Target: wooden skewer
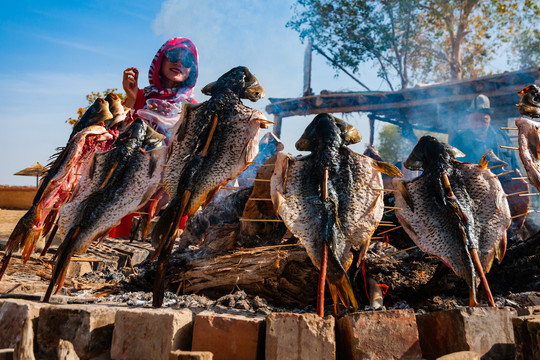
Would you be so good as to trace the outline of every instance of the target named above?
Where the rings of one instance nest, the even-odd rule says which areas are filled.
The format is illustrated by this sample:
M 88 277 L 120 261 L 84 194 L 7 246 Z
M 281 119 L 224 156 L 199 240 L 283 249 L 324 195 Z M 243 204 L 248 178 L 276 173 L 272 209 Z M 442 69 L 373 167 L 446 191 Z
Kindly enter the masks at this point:
M 394 252 L 393 253 L 382 256 L 379 257 L 374 260 L 379 260 L 396 255 L 400 253 L 408 251 L 419 247 L 417 246 L 413 246 L 411 247 Z
M 516 130 L 517 132 L 518 128 L 503 127 L 499 128 L 502 130 Z
M 397 224 L 391 223 L 379 223 L 379 226 L 394 226 Z
M 237 187 L 221 187 L 220 190 L 238 190 L 241 188 Z
M 373 190 L 380 191 L 393 192 L 397 192 L 397 190 L 389 189 L 374 188 L 370 188 Z
M 269 182 L 272 180 L 268 179 L 260 179 L 248 178 L 247 180 L 258 181 L 265 182 Z
M 171 167 L 174 165 L 162 164 L 161 165 L 161 166 L 166 167 Z
M 137 211 L 133 213 L 135 213 L 141 215 L 149 215 L 149 213 L 147 212 L 141 212 Z
M 249 198 L 248 201 L 250 200 L 255 201 L 272 201 L 272 199 L 270 198 Z
M 275 163 L 271 163 L 273 164 L 258 164 L 253 166 L 259 167 L 263 167 L 267 166 L 269 167 L 271 166 L 275 166 Z
M 381 239 L 385 238 L 381 236 L 382 237 L 371 237 L 371 240 Z
M 383 206 L 383 208 L 388 209 L 397 210 L 395 209 L 399 210 L 403 210 L 403 208 L 390 206 Z
M 393 209 L 389 209 L 391 210 L 384 211 L 383 214 L 387 214 L 395 210 Z
M 512 169 L 511 171 L 509 171 L 499 174 L 498 174 L 493 177 L 499 177 L 505 175 L 507 175 L 514 172 Z
M 509 164 L 504 163 L 506 164 L 493 165 L 495 166 L 487 167 L 488 171 L 489 170 L 496 168 L 507 166 Z
M 517 192 L 505 195 L 507 196 L 505 197 L 507 197 L 523 194 L 528 193 L 528 190 L 524 190 L 524 191 Z
M 511 178 L 511 180 L 528 180 L 528 178 L 524 176 L 520 177 Z
M 386 233 L 390 232 L 394 230 L 402 228 L 401 224 L 400 226 L 397 226 L 393 228 L 380 233 L 378 233 L 378 235 L 382 235 Z
M 519 150 L 520 149 L 516 147 L 504 146 L 500 146 L 500 148 L 507 149 L 515 150 Z
M 530 213 L 534 211 L 533 210 L 529 210 L 531 211 L 528 211 L 524 213 L 517 215 L 511 217 L 510 219 L 512 219 L 520 217 L 525 216 Z
M 540 193 L 529 193 L 525 194 L 521 194 L 518 196 L 536 196 L 540 195 Z
M 253 222 L 283 222 L 283 220 L 277 219 L 255 219 L 241 218 L 238 220 L 242 221 Z

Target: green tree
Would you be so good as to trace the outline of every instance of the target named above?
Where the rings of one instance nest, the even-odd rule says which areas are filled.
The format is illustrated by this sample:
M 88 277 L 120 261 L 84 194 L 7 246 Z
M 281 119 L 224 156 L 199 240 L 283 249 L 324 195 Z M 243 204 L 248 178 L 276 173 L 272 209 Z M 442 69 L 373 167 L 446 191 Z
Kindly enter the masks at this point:
M 401 128 L 399 126 L 388 124 L 390 125 L 384 125 L 381 130 L 378 134 L 378 142 L 377 149 L 384 160 L 389 163 L 394 164 L 399 161 L 401 161 L 406 155 L 408 145 L 405 140 L 402 136 L 401 132 Z
M 77 117 L 76 119 L 69 117 L 65 122 L 69 124 L 73 127 L 81 118 L 86 111 L 98 98 L 105 97 L 110 93 L 115 93 L 123 102 L 126 96 L 124 93 L 118 92 L 118 88 L 110 88 L 105 90 L 101 93 L 102 92 L 92 92 L 86 96 L 88 104 L 86 107 L 79 107 L 77 111 Z
M 513 42 L 522 34 L 515 29 L 525 30 L 534 28 L 540 15 L 540 9 L 536 2 L 531 0 L 373 0 L 298 0 L 294 6 L 295 16 L 286 24 L 300 33 L 301 40 L 311 36 L 315 45 L 329 53 L 336 63 L 356 73 L 360 63 L 372 61 L 376 64 L 379 77 L 383 79 L 391 90 L 398 86 L 404 88 L 415 82 L 457 79 L 482 75 L 486 63 L 495 56 L 505 43 Z

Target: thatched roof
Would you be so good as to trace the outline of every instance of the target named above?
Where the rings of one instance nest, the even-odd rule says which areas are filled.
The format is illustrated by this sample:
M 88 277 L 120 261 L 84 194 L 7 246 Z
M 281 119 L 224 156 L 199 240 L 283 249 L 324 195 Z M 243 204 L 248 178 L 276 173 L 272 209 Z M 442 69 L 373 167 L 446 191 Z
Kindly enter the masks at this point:
M 42 165 L 37 162 L 37 163 L 17 172 L 13 175 L 30 176 L 42 176 L 47 170 L 48 172 L 48 168 Z

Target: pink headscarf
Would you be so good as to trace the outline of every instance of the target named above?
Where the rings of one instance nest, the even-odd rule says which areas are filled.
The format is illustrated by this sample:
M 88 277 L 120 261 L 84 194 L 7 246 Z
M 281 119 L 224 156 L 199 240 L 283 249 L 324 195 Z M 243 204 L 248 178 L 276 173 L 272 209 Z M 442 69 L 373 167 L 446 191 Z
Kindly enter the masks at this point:
M 192 41 L 186 38 L 172 38 L 163 44 L 156 54 L 151 64 L 149 71 L 149 86 L 144 88 L 144 95 L 146 99 L 152 98 L 165 100 L 176 103 L 183 101 L 195 102 L 192 98 L 193 94 L 193 90 L 198 76 L 198 52 Z M 195 62 L 191 72 L 190 76 L 187 81 L 182 84 L 182 87 L 174 88 L 163 88 L 160 77 L 160 69 L 165 52 L 176 48 L 182 48 L 190 52 Z

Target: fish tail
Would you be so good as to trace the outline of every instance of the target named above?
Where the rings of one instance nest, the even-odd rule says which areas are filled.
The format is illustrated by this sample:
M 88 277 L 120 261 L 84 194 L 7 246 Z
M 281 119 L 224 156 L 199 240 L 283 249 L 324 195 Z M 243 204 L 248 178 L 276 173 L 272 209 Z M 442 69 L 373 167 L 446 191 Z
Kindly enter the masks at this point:
M 40 256 L 44 256 L 47 252 L 50 247 L 58 229 L 58 225 L 56 223 L 48 235 L 45 246 L 44 247 L 40 255 Z
M 24 248 L 21 257 L 23 261 L 24 265 L 27 262 L 34 249 L 35 245 L 41 234 L 41 230 L 33 230 L 31 235 L 29 238 L 30 241 L 27 240 L 24 245 Z
M 358 308 L 358 304 L 348 277 L 344 271 L 341 277 L 337 283 L 332 283 L 329 281 L 327 281 L 328 287 L 332 297 L 334 300 L 339 297 L 342 303 L 348 308 L 352 308 L 356 311 Z
M 12 255 L 12 251 L 6 251 L 6 252 L 1 262 L 0 273 L 0 280 L 1 280 L 6 270 L 9 263 L 10 259 Z
M 380 172 L 381 172 L 390 176 L 395 177 L 403 177 L 403 175 L 399 169 L 393 165 L 383 162 L 372 159 L 372 166 Z
M 56 218 L 58 213 L 58 210 L 52 210 L 47 216 L 44 222 L 43 227 L 43 236 L 46 236 L 53 227 L 55 223 Z
M 159 254 L 167 242 L 171 239 L 174 241 L 178 228 L 179 222 L 182 217 L 190 197 L 191 197 L 191 191 L 187 190 L 181 196 L 175 196 L 163 213 L 154 227 L 152 234 L 152 243 L 158 246 L 150 261 L 153 261 Z
M 42 302 L 49 302 L 51 296 L 56 285 L 56 290 L 54 294 L 58 293 L 62 287 L 66 276 L 67 270 L 73 254 L 76 240 L 81 231 L 81 227 L 77 225 L 77 227 L 70 229 L 65 239 L 59 247 L 55 259 L 55 264 L 51 280 Z

